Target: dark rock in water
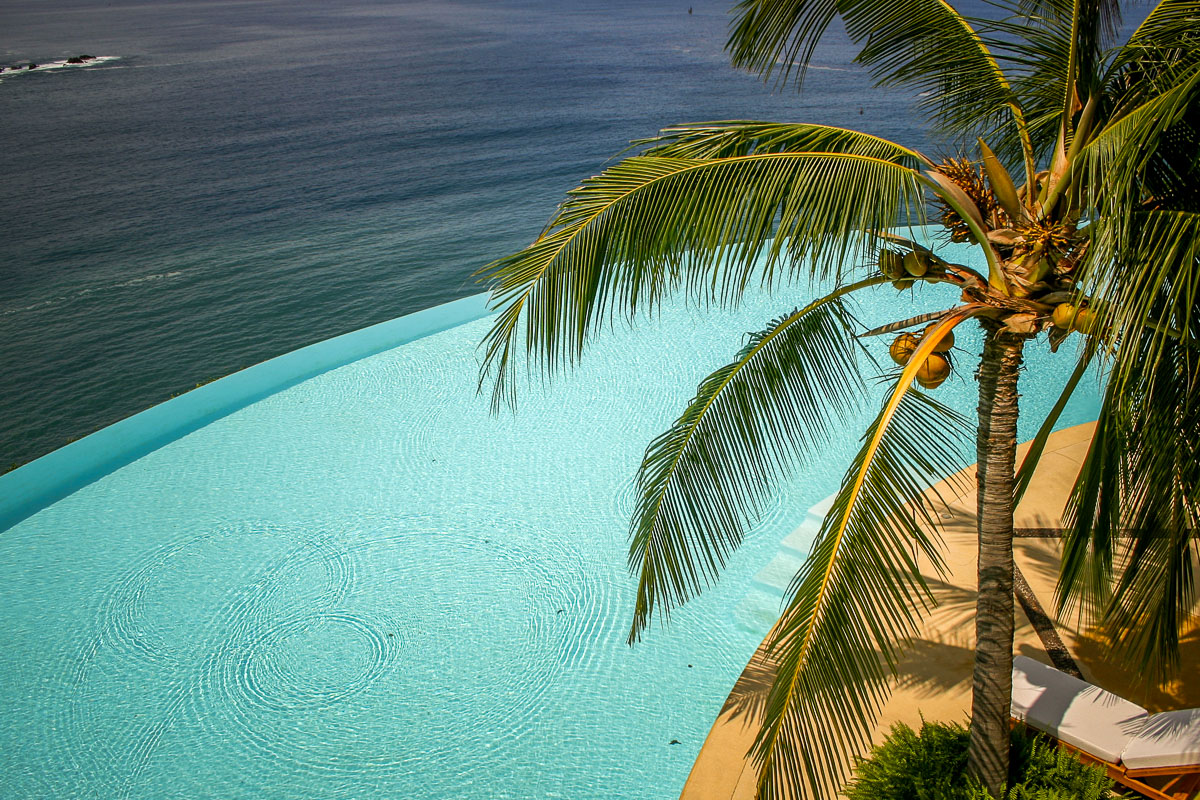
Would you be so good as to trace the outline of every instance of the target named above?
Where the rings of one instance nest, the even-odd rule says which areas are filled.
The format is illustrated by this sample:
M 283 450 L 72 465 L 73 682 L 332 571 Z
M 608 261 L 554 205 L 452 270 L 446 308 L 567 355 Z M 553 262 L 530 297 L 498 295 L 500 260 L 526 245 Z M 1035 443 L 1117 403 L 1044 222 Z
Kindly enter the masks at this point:
M 87 54 L 76 56 L 67 59 L 67 64 L 82 64 L 95 59 L 96 57 Z
M 30 63 L 27 68 L 28 70 L 32 70 L 36 69 L 40 66 L 39 65 L 35 63 Z

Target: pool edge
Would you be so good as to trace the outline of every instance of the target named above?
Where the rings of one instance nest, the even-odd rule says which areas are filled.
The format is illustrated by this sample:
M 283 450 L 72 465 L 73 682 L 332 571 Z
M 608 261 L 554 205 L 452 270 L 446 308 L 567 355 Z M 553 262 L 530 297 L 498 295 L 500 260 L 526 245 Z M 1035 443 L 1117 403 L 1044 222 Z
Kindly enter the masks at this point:
M 399 346 L 489 316 L 486 292 L 462 298 L 316 342 L 259 363 L 165 401 L 109 425 L 0 476 L 0 533 L 104 476 L 208 424 L 313 377 Z

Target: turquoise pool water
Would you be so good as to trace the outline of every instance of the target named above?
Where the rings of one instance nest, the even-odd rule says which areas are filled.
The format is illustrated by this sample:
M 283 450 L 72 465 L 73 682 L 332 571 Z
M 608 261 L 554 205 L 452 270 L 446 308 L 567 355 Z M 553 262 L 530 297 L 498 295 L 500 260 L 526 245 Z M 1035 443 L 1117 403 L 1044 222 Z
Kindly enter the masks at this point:
M 6 634 L 0 656 L 0 755 L 4 798 L 669 798 L 677 796 L 718 708 L 760 638 L 736 623 L 733 611 L 750 581 L 812 504 L 835 489 L 875 402 L 780 490 L 721 583 L 633 649 L 624 644 L 634 587 L 624 568 L 631 481 L 647 441 L 671 422 L 703 376 L 738 350 L 741 335 L 812 295 L 806 286 L 752 298 L 736 311 L 704 311 L 677 304 L 631 331 L 621 326 L 598 340 L 579 369 L 550 386 L 525 390 L 519 413 L 494 416 L 474 390 L 478 342 L 489 323 L 479 319 L 339 367 L 244 406 L 109 473 L 0 533 L 0 617 Z M 914 299 L 887 287 L 859 309 L 865 322 L 953 301 L 944 292 Z M 1022 382 L 1026 437 L 1053 401 L 1061 379 Z M 975 406 L 971 367 L 963 366 L 938 394 L 967 413 Z M 1084 390 L 1062 420 L 1064 426 L 1094 418 L 1096 392 Z M 978 351 L 978 336 L 963 334 L 961 365 Z M 1051 357 L 1032 347 L 1031 370 Z

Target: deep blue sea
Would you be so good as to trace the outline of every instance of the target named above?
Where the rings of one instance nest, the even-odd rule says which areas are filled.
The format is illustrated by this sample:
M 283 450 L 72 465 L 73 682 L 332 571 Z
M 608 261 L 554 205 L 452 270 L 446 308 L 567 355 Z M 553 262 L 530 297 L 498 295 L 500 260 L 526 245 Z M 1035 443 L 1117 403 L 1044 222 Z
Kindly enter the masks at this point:
M 0 469 L 25 461 L 203 382 L 309 343 L 481 290 L 471 273 L 534 239 L 567 189 L 598 170 L 630 141 L 676 122 L 734 118 L 812 121 L 858 127 L 922 147 L 929 146 L 906 95 L 871 88 L 869 76 L 852 65 L 849 44 L 835 34 L 818 56 L 802 96 L 731 68 L 724 50 L 731 0 L 507 0 L 434 2 L 240 0 L 0 2 L 0 64 L 45 63 L 83 53 L 115 59 L 91 66 L 0 74 Z

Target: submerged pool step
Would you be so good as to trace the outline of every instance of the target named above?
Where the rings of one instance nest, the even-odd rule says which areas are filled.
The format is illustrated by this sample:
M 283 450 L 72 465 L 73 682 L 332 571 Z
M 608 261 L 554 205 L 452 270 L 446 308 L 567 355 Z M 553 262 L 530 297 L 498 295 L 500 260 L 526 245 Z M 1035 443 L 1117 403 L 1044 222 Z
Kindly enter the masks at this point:
M 752 578 L 751 587 L 746 596 L 735 609 L 734 614 L 738 624 L 758 634 L 765 635 L 778 618 L 782 609 L 787 588 L 804 563 L 825 517 L 836 498 L 836 494 L 827 497 L 812 506 L 799 526 L 781 540 L 779 548 L 773 559 Z
M 765 635 L 778 618 L 782 609 L 782 598 L 779 594 L 768 593 L 753 587 L 735 609 L 734 614 L 736 622 L 743 628 L 759 635 Z
M 804 564 L 804 557 L 789 551 L 780 550 L 768 564 L 753 577 L 753 586 L 769 594 L 774 594 L 776 598 L 782 598 L 794 577 Z

